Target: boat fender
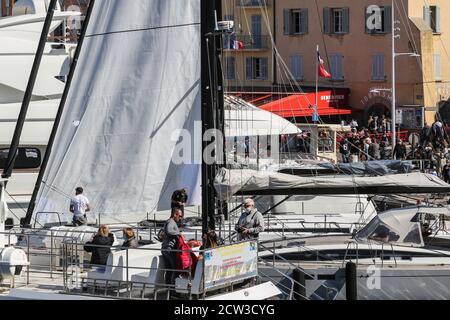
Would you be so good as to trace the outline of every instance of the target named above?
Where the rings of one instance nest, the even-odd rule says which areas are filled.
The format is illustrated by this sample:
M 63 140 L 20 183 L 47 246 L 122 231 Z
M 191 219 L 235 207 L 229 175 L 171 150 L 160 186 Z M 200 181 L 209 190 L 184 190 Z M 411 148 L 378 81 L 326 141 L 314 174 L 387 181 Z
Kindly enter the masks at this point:
M 10 279 L 16 275 L 19 275 L 23 267 L 29 265 L 28 259 L 26 253 L 22 249 L 18 249 L 13 247 L 7 247 L 2 249 L 0 253 L 0 280 L 2 281 Z

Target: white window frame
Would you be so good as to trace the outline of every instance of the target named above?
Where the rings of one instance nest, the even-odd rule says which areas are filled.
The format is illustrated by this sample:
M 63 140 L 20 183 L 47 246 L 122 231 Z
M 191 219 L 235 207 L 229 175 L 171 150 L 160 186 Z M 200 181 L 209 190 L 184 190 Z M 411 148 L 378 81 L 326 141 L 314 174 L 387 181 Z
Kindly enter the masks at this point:
M 440 33 L 441 31 L 436 29 L 438 28 L 437 23 L 438 23 L 437 20 L 441 18 L 439 16 L 438 18 L 437 7 L 439 6 L 434 5 L 432 6 L 430 6 L 430 26 L 433 31 L 433 33 Z
M 337 9 L 332 9 L 332 32 L 336 34 L 340 34 L 344 33 L 344 9 L 342 8 L 335 8 Z
M 295 9 L 291 11 L 292 27 L 292 34 L 297 35 L 302 33 L 302 11 L 298 9 Z M 297 28 L 298 26 L 298 30 Z
M 261 80 L 263 81 L 268 80 L 269 75 L 268 74 L 269 71 L 268 68 L 269 59 L 266 57 L 250 57 L 247 59 L 250 59 L 252 65 L 251 68 L 251 73 L 250 77 L 247 77 L 247 80 Z M 262 64 L 263 59 L 267 60 L 266 70 L 266 74 L 264 76 L 263 72 L 263 68 Z

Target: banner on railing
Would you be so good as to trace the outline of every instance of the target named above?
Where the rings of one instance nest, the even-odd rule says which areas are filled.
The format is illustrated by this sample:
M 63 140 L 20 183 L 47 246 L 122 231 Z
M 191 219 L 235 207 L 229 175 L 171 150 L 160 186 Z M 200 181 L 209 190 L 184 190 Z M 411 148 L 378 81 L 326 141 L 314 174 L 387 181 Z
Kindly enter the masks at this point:
M 221 286 L 226 283 L 245 280 L 257 276 L 258 272 L 258 242 L 255 240 L 209 250 L 204 252 L 204 277 L 205 289 L 210 289 Z

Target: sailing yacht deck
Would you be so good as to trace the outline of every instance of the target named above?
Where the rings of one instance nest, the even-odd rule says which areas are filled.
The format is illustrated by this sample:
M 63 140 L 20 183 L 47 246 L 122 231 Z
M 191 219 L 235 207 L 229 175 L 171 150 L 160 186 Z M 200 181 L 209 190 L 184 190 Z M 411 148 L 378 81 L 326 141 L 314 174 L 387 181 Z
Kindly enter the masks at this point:
M 55 272 L 51 275 L 48 273 L 42 273 L 42 270 L 30 269 L 30 273 L 24 271 L 21 275 L 16 277 L 14 281 L 14 287 L 9 287 L 7 282 L 0 289 L 0 300 L 5 300 L 28 299 L 51 300 L 103 300 L 108 298 L 71 295 L 64 293 L 64 278 L 62 272 Z

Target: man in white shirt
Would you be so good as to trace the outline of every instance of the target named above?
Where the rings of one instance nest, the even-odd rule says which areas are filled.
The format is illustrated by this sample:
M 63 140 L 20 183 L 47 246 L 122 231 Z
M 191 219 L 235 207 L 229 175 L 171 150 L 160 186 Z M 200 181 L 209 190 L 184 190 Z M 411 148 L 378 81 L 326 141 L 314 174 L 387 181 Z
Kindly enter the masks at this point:
M 70 212 L 74 213 L 73 218 L 73 225 L 76 226 L 87 225 L 87 221 L 86 212 L 90 212 L 91 211 L 91 207 L 89 203 L 89 200 L 83 194 L 84 190 L 80 187 L 77 187 L 75 191 L 76 196 L 72 198 L 70 204 Z

